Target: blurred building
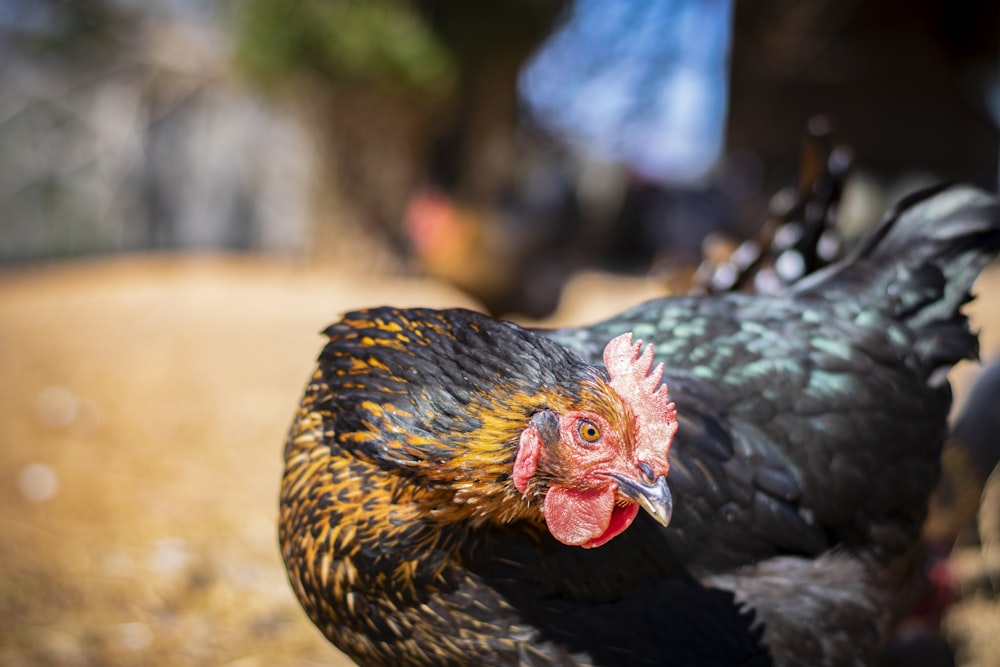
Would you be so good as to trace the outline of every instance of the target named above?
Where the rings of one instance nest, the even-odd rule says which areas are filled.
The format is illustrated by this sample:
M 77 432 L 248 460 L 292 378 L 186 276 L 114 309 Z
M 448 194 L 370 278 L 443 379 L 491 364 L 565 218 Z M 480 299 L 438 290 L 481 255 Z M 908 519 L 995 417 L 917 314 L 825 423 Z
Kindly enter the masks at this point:
M 131 3 L 11 2 L 0 13 L 0 263 L 151 249 L 256 249 L 297 253 L 306 246 L 311 148 L 307 134 L 294 117 L 242 85 L 232 68 L 232 43 L 215 3 L 157 2 L 140 8 Z

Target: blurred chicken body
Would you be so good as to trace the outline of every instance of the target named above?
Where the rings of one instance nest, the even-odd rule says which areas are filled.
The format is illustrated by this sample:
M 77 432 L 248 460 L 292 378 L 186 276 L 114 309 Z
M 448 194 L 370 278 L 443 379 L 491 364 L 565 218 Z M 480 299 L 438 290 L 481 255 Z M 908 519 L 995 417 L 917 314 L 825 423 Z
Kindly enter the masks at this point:
M 958 186 L 905 200 L 855 253 L 779 295 L 726 295 L 653 300 L 591 327 L 535 332 L 466 311 L 376 309 L 351 313 L 325 331 L 329 340 L 305 393 L 286 445 L 279 536 L 291 583 L 308 615 L 330 640 L 360 664 L 866 665 L 878 649 L 884 622 L 883 568 L 914 545 L 935 482 L 951 396 L 945 375 L 954 362 L 977 355 L 977 341 L 960 310 L 979 271 L 1000 249 L 1000 207 L 995 198 Z

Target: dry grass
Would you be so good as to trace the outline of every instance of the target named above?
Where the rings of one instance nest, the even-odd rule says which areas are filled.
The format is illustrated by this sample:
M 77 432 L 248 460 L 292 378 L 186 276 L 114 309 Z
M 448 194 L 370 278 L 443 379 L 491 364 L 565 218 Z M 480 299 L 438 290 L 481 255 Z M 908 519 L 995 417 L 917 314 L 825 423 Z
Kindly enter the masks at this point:
M 289 591 L 276 547 L 275 522 L 282 438 L 321 341 L 317 330 L 347 309 L 373 304 L 471 305 L 455 292 L 427 283 L 313 272 L 260 260 L 219 258 L 142 258 L 9 272 L 0 276 L 0 557 L 0 665 L 273 665 L 346 664 L 307 621 Z M 1000 273 L 993 272 L 975 309 L 980 321 L 1000 313 Z M 1000 347 L 1000 316 L 984 326 L 985 348 L 995 355 Z M 616 290 L 605 312 L 634 302 Z M 974 372 L 970 367 L 955 375 L 964 384 Z

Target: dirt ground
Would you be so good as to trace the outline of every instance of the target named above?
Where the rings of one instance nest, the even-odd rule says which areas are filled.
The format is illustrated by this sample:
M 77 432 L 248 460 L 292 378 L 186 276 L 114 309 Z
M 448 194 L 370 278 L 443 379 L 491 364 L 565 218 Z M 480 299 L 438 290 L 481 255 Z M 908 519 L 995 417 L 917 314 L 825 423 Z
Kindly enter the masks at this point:
M 452 290 L 427 282 L 315 271 L 263 259 L 144 257 L 0 272 L 0 564 L 0 665 L 349 665 L 312 627 L 292 597 L 280 561 L 275 538 L 276 501 L 284 433 L 320 345 L 319 329 L 349 308 L 385 303 L 436 306 L 474 304 Z M 561 321 L 585 321 L 652 295 L 648 285 L 605 283 L 591 276 L 576 286 L 570 299 L 586 304 L 561 315 Z M 970 309 L 983 332 L 984 357 L 1000 357 L 1000 271 L 994 270 L 978 286 L 982 297 Z M 955 372 L 959 396 L 977 369 L 967 364 Z
M 467 299 L 444 287 L 412 281 L 361 280 L 253 259 L 201 258 L 141 258 L 0 274 L 0 563 L 0 665 L 338 665 L 336 652 L 307 621 L 290 593 L 276 549 L 275 524 L 282 440 L 321 343 L 318 331 L 348 308 L 381 303 L 471 305 Z

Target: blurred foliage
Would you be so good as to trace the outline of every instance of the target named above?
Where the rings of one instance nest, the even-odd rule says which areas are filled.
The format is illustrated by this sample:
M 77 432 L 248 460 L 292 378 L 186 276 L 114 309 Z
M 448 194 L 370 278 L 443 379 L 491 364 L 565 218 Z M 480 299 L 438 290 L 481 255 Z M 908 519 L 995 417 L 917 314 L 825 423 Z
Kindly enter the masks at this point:
M 123 35 L 128 35 L 135 22 L 135 17 L 126 9 L 103 0 L 15 0 L 8 9 L 2 31 L 4 46 L 35 56 L 66 61 L 109 59 L 120 48 Z
M 279 0 L 248 0 L 241 10 L 238 57 L 248 72 L 268 82 L 282 81 L 303 72 L 317 74 L 325 78 L 399 87 L 419 94 L 430 95 L 448 94 L 454 82 L 456 66 L 453 56 L 409 3 L 393 0 L 305 0 L 298 2 Z

